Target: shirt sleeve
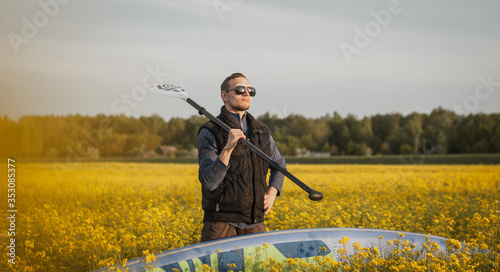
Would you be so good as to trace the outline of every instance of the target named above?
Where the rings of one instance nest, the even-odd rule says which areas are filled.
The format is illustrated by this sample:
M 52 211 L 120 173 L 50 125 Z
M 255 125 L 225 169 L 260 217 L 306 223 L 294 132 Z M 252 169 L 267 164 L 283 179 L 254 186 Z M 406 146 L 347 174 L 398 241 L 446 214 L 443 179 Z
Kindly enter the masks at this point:
M 197 142 L 198 150 L 199 171 L 198 173 L 202 188 L 207 189 L 212 192 L 220 185 L 224 178 L 226 174 L 229 167 L 224 164 L 220 159 L 217 153 L 217 149 L 215 137 L 211 131 L 205 128 L 203 128 L 199 133 Z
M 280 195 L 284 180 L 284 174 L 279 171 L 275 169 L 271 169 L 269 180 L 269 186 L 271 186 L 275 187 L 278 191 L 277 195 Z M 286 169 L 286 165 L 284 157 L 281 155 L 272 136 L 270 136 L 271 158 L 276 162 L 283 168 Z

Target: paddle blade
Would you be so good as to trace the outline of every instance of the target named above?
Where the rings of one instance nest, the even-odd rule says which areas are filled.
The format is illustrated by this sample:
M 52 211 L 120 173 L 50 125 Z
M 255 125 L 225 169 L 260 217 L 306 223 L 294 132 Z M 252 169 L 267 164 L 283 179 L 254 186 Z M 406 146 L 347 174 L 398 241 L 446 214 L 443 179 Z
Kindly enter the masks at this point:
M 171 84 L 163 84 L 161 85 L 156 85 L 149 88 L 150 91 L 154 93 L 173 97 L 180 98 L 184 100 L 186 100 L 189 98 L 186 92 L 180 86 Z

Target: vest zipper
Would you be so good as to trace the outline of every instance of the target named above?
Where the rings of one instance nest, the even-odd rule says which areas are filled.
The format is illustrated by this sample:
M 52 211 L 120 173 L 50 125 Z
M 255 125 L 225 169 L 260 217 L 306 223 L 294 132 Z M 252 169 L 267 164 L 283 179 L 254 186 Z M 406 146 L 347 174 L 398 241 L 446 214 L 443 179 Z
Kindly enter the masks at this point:
M 215 211 L 218 212 L 219 210 L 219 204 L 216 204 L 216 208 Z

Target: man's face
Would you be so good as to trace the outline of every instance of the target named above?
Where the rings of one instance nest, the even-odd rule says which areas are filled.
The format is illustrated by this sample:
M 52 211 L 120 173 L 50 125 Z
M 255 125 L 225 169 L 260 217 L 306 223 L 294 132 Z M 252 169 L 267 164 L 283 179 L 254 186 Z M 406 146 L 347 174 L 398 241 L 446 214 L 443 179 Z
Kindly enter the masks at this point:
M 236 94 L 235 90 L 232 90 L 228 92 L 222 92 L 221 94 L 222 98 L 225 103 L 227 109 L 231 112 L 243 112 L 249 109 L 251 104 L 252 98 L 247 91 L 241 95 Z M 248 87 L 251 86 L 249 82 L 246 78 L 242 77 L 238 77 L 232 79 L 228 82 L 230 87 L 229 89 L 233 89 L 237 86 L 244 86 Z

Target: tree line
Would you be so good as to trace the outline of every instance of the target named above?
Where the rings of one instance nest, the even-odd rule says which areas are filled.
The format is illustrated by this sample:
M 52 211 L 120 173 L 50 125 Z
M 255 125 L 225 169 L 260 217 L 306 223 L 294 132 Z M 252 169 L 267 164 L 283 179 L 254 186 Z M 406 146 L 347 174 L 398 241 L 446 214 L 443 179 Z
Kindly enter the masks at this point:
M 287 156 L 303 155 L 309 152 L 319 152 L 323 155 L 352 155 L 403 154 L 418 153 L 422 154 L 491 153 L 500 153 L 500 114 L 479 114 L 460 115 L 446 109 L 438 108 L 427 114 L 413 112 L 405 116 L 399 113 L 378 114 L 368 117 L 358 118 L 350 113 L 344 117 L 335 112 L 318 118 L 309 118 L 299 115 L 290 115 L 284 118 L 267 113 L 256 118 L 268 125 L 281 153 Z M 136 118 L 123 115 L 111 115 L 84 116 L 78 114 L 63 116 L 25 116 L 16 121 L 4 116 L 0 118 L 0 140 L 2 144 L 1 152 L 3 156 L 30 158 L 100 157 L 157 156 L 156 152 L 160 146 L 176 147 L 167 155 L 178 157 L 192 155 L 196 147 L 197 133 L 200 126 L 209 120 L 205 117 L 194 115 L 186 119 L 176 117 L 166 121 L 158 115 Z

